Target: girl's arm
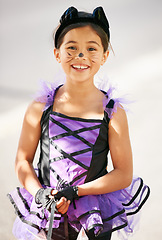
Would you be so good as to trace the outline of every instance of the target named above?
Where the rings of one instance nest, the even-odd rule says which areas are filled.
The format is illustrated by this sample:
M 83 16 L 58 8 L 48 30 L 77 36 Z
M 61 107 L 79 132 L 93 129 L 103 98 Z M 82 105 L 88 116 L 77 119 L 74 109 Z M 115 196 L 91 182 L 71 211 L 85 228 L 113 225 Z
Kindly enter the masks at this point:
M 33 161 L 34 157 L 38 144 L 40 138 L 41 130 L 40 122 L 42 114 L 42 110 L 45 104 L 34 102 L 28 107 L 24 119 L 21 133 L 17 152 L 15 164 L 15 170 L 20 182 L 24 187 L 27 190 L 34 196 L 35 196 L 36 192 L 42 187 L 37 177 L 33 167 Z
M 87 183 L 78 186 L 78 194 L 79 196 L 88 195 L 94 195 L 107 193 L 116 191 L 127 187 L 131 184 L 133 172 L 132 153 L 129 136 L 128 126 L 127 119 L 125 111 L 121 108 L 119 107 L 116 113 L 113 114 L 113 118 L 110 120 L 109 125 L 109 147 L 114 169 L 109 173 L 97 179 Z
M 33 102 L 28 108 L 25 115 L 22 129 L 18 147 L 15 164 L 15 169 L 20 182 L 28 192 L 30 192 L 35 198 L 35 196 L 37 192 L 42 186 L 39 181 L 33 167 L 33 161 L 35 153 L 37 148 L 41 133 L 41 127 L 40 122 L 42 114 L 42 111 L 44 107 L 44 104 L 35 102 Z M 67 212 L 70 202 L 71 201 L 68 201 L 63 197 L 58 201 L 56 206 L 59 212 L 63 214 Z

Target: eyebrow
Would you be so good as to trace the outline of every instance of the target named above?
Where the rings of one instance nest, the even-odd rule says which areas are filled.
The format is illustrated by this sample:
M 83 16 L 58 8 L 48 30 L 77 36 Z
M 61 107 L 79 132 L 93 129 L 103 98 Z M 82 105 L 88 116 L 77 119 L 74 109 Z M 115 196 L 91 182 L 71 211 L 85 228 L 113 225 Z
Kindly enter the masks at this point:
M 74 44 L 78 43 L 75 41 L 71 41 L 73 40 L 69 41 L 66 43 L 64 44 L 66 45 L 72 43 L 76 43 Z
M 78 42 L 71 40 L 66 43 L 64 44 L 66 45 L 71 43 L 78 44 Z M 89 41 L 86 43 L 92 43 L 97 45 L 100 46 L 96 41 Z
M 86 43 L 92 43 L 97 45 L 100 46 L 96 41 L 89 41 Z

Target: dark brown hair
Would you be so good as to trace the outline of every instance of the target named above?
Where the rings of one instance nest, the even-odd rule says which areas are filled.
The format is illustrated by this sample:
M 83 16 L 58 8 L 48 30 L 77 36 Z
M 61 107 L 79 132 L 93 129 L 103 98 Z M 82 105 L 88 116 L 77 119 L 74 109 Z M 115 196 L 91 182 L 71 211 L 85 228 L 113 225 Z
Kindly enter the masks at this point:
M 56 48 L 59 49 L 61 45 L 63 42 L 64 37 L 66 34 L 66 33 L 75 28 L 78 28 L 86 26 L 90 26 L 96 33 L 96 34 L 100 37 L 103 47 L 105 53 L 108 49 L 109 44 L 109 40 L 107 35 L 101 27 L 95 24 L 86 22 L 82 22 L 78 23 L 75 23 L 68 26 L 64 29 L 63 30 L 60 35 L 58 39 Z M 54 31 L 53 38 L 55 42 L 55 33 L 57 30 L 57 28 L 55 32 Z

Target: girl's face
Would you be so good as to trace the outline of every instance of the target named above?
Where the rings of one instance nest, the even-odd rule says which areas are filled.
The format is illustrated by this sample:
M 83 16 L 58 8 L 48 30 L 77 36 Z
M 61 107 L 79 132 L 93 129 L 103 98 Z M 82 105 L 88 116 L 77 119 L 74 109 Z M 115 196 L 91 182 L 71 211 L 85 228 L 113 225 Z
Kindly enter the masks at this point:
M 76 28 L 69 31 L 64 37 L 63 42 L 61 45 L 59 51 L 58 49 L 54 49 L 54 51 L 57 61 L 61 63 L 63 69 L 66 75 L 66 78 L 73 81 L 80 81 L 78 82 L 89 80 L 93 80 L 94 75 L 97 73 L 101 65 L 103 65 L 107 58 L 109 53 L 108 51 L 104 53 L 102 43 L 100 38 L 93 29 L 89 26 L 85 26 L 85 27 Z

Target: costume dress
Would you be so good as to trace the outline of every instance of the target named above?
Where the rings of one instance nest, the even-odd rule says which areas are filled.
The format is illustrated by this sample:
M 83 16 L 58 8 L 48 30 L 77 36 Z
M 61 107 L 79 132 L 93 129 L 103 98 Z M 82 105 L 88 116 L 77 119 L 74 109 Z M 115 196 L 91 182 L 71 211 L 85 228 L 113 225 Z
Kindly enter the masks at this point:
M 38 177 L 41 183 L 45 187 L 52 187 L 59 190 L 70 185 L 79 185 L 93 180 L 107 174 L 108 154 L 109 150 L 108 135 L 108 125 L 113 113 L 119 105 L 118 99 L 111 99 L 109 95 L 105 93 L 107 97 L 103 119 L 86 119 L 75 117 L 70 117 L 60 113 L 53 111 L 53 104 L 56 93 L 59 87 L 45 88 L 45 92 L 36 100 L 42 102 L 47 102 L 42 116 L 41 121 L 40 156 L 38 167 Z M 83 228 L 88 231 L 94 228 L 94 232 L 96 236 L 103 235 L 107 232 L 112 232 L 118 230 L 123 229 L 126 234 L 132 233 L 134 228 L 134 216 L 141 208 L 147 199 L 150 192 L 149 187 L 144 184 L 142 178 L 133 178 L 132 184 L 127 188 L 114 192 L 105 194 L 84 196 L 75 201 L 76 209 L 73 204 L 70 204 L 67 214 L 70 225 L 78 232 Z M 34 198 L 28 191 L 23 188 L 18 188 L 7 195 L 14 206 L 18 216 L 14 225 L 13 232 L 17 239 L 35 239 L 34 236 L 38 234 L 43 229 L 48 229 L 50 213 L 45 209 L 42 214 L 42 208 L 38 208 Z M 61 215 L 55 212 L 55 217 L 53 223 L 53 228 L 58 228 L 61 221 Z

